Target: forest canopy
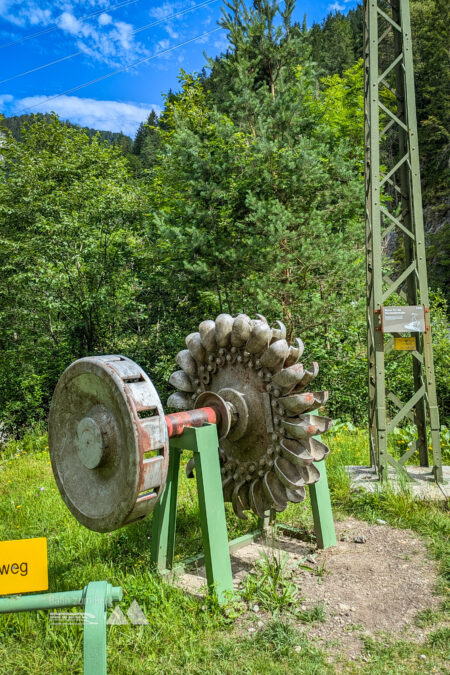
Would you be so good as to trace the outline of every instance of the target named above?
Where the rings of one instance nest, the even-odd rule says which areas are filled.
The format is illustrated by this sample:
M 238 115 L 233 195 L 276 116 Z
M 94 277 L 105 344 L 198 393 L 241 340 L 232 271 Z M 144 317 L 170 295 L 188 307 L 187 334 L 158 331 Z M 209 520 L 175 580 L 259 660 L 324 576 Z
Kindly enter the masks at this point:
M 153 113 L 139 128 L 133 147 L 60 122 L 56 115 L 30 117 L 15 137 L 9 133 L 2 140 L 0 170 L 1 269 L 0 274 L 0 400 L 4 433 L 12 433 L 46 418 L 51 393 L 61 372 L 74 358 L 97 353 L 124 353 L 145 367 L 163 396 L 176 354 L 199 321 L 222 312 L 262 314 L 285 322 L 291 335 L 299 333 L 306 344 L 305 360 L 318 360 L 321 370 L 316 386 L 331 390 L 329 414 L 360 422 L 366 418 L 367 384 L 365 307 L 364 196 L 362 26 L 361 7 L 345 16 L 334 13 L 312 30 L 292 22 L 293 0 L 284 3 L 256 1 L 250 9 L 236 0 L 227 4 L 222 23 L 228 34 L 228 50 L 197 74 L 181 72 L 179 92 L 169 92 L 160 118 Z M 411 2 L 417 66 L 419 120 L 421 124 L 425 209 L 429 229 L 435 359 L 439 401 L 443 414 L 448 410 L 449 358 L 446 304 L 445 210 L 448 100 L 442 92 L 447 70 L 429 49 L 432 34 L 437 39 L 436 53 L 445 49 L 442 35 L 448 29 L 442 18 L 448 11 L 441 0 Z M 388 356 L 387 369 L 406 399 L 412 385 L 404 360 Z

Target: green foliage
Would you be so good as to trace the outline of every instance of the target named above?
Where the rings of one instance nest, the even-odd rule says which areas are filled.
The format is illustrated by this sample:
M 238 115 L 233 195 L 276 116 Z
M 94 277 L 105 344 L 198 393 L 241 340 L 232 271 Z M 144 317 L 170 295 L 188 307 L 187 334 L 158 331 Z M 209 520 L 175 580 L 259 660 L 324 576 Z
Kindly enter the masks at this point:
M 331 390 L 328 411 L 332 416 L 360 423 L 367 417 L 367 391 L 364 246 L 363 73 L 358 43 L 362 40 L 362 8 L 331 16 L 312 32 L 291 22 L 294 3 L 256 2 L 250 7 L 235 0 L 226 4 L 222 22 L 229 39 L 227 53 L 209 63 L 209 75 L 200 78 L 181 72 L 181 91 L 167 94 L 164 112 L 158 119 L 153 111 L 139 129 L 133 146 L 111 147 L 92 134 L 58 121 L 54 115 L 10 119 L 17 137 L 4 140 L 0 170 L 0 350 L 0 397 L 2 431 L 15 432 L 38 420 L 46 420 L 51 392 L 62 370 L 77 357 L 100 352 L 124 352 L 148 370 L 164 400 L 174 356 L 198 322 L 221 311 L 263 313 L 270 321 L 281 318 L 288 325 L 288 337 L 300 334 L 306 344 L 305 361 L 318 360 L 321 370 L 314 386 Z M 425 122 L 438 115 L 441 127 L 445 116 L 433 93 L 439 79 L 426 68 L 429 58 L 438 73 L 443 70 L 431 52 L 435 14 L 444 9 L 440 0 L 428 0 L 423 3 L 412 2 L 418 69 L 419 100 L 427 107 Z M 433 339 L 439 404 L 444 422 L 448 415 L 449 349 L 445 300 L 438 290 L 432 297 Z M 387 375 L 395 390 L 406 400 L 412 388 L 409 356 L 393 352 L 387 359 Z M 435 285 L 443 286 L 446 267 L 446 231 L 438 220 L 429 247 Z M 439 37 L 437 53 L 443 54 L 443 40 Z
M 443 627 L 430 634 L 428 638 L 428 642 L 432 647 L 437 648 L 446 648 L 448 653 L 450 642 L 450 627 Z
M 0 345 L 3 355 L 0 365 L 0 397 L 4 423 L 26 424 L 30 419 L 43 419 L 46 415 L 49 395 L 58 376 L 70 360 L 88 353 L 108 351 L 114 348 L 131 323 L 138 321 L 144 307 L 137 301 L 142 282 L 138 274 L 139 257 L 145 247 L 142 232 L 143 205 L 139 192 L 129 184 L 129 173 L 126 161 L 115 148 L 105 145 L 95 138 L 91 141 L 83 131 L 60 123 L 55 115 L 37 119 L 24 129 L 22 143 L 10 138 L 2 147 L 3 162 L 0 167 L 1 270 L 0 275 Z
M 314 59 L 323 70 L 331 75 L 336 74 L 342 75 L 346 70 L 352 66 L 355 59 L 355 37 L 352 24 L 348 17 L 344 16 L 340 11 L 328 14 L 321 24 L 314 24 L 310 32 L 309 37 L 312 47 L 312 54 Z
M 315 97 L 316 103 L 321 113 L 323 122 L 325 123 L 333 137 L 338 143 L 343 137 L 349 141 L 349 151 L 356 154 L 360 165 L 360 171 L 363 172 L 364 150 L 364 81 L 363 60 L 359 59 L 355 64 L 351 65 L 341 76 L 337 74 L 327 76 L 321 79 L 323 93 L 319 97 Z
M 298 589 L 291 579 L 292 571 L 287 554 L 283 551 L 270 548 L 262 554 L 261 558 L 256 561 L 254 568 L 245 579 L 241 595 L 249 603 L 256 603 L 275 617 L 281 610 L 286 609 L 294 610 L 299 602 Z
M 300 610 L 296 612 L 296 618 L 301 622 L 306 624 L 316 622 L 324 622 L 326 619 L 326 614 L 324 604 L 318 604 L 304 610 Z
M 354 352 L 353 342 L 347 346 L 349 327 L 358 316 L 364 321 L 363 187 L 361 150 L 362 124 L 361 101 L 355 91 L 362 72 L 356 68 L 343 78 L 325 83 L 323 96 L 316 97 L 316 71 L 309 58 L 309 48 L 301 31 L 290 26 L 291 4 L 281 13 L 276 2 L 267 5 L 257 4 L 250 10 L 239 3 L 230 6 L 222 22 L 229 33 L 230 48 L 225 58 L 211 63 L 210 94 L 193 77 L 183 74 L 181 93 L 167 103 L 162 119 L 160 160 L 151 173 L 150 198 L 154 206 L 154 223 L 174 274 L 185 279 L 186 294 L 199 293 L 219 310 L 261 312 L 272 318 L 281 317 L 287 324 L 291 335 L 298 330 L 308 345 L 310 358 L 331 356 L 332 350 Z M 340 87 L 342 102 L 331 122 L 328 102 Z M 340 119 L 346 100 L 351 109 L 345 121 Z M 345 406 L 345 414 L 355 414 L 350 400 Z M 349 117 L 357 117 L 357 124 L 350 128 Z M 356 327 L 356 341 L 360 341 L 360 328 Z M 280 19 L 274 28 L 274 16 Z M 361 368 L 355 358 L 356 371 Z M 363 360 L 363 341 L 360 352 Z
M 139 158 L 139 165 L 145 169 L 150 168 L 156 160 L 156 156 L 159 146 L 159 136 L 157 132 L 158 120 L 156 113 L 152 110 L 147 119 L 146 123 L 141 123 L 137 131 L 132 148 L 133 155 Z
M 62 123 L 67 127 L 75 129 L 81 129 L 87 134 L 90 139 L 96 138 L 110 145 L 115 146 L 120 149 L 123 154 L 131 153 L 132 143 L 131 138 L 122 133 L 113 132 L 105 130 L 101 131 L 87 127 L 79 127 L 79 125 L 75 125 L 66 120 Z M 38 113 L 36 114 L 24 114 L 19 116 L 3 117 L 0 116 L 0 130 L 8 130 L 16 141 L 22 141 L 22 133 L 25 127 L 37 120 L 50 120 L 52 116 L 48 113 L 44 114 Z

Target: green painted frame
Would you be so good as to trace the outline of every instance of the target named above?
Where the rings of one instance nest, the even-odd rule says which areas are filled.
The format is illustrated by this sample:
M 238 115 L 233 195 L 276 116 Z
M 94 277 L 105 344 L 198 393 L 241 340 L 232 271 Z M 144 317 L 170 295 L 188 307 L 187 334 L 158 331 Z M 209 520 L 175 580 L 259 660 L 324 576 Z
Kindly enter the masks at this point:
M 231 566 L 230 553 L 246 545 L 264 533 L 269 523 L 270 516 L 259 520 L 257 530 L 229 542 L 228 539 L 218 450 L 219 446 L 216 425 L 212 424 L 197 428 L 186 428 L 181 436 L 170 440 L 169 470 L 163 495 L 153 513 L 151 548 L 151 563 L 161 572 L 174 568 L 174 560 L 179 473 L 181 452 L 186 449 L 194 453 L 195 472 L 197 484 L 203 544 L 203 553 L 175 566 L 179 570 L 204 560 L 209 590 L 215 592 L 219 603 L 224 605 L 234 592 Z M 320 464 L 321 478 L 316 484 L 309 486 L 313 513 L 315 531 L 318 547 L 322 548 L 337 545 L 325 464 L 323 460 Z M 292 529 L 280 524 L 275 524 L 278 529 Z

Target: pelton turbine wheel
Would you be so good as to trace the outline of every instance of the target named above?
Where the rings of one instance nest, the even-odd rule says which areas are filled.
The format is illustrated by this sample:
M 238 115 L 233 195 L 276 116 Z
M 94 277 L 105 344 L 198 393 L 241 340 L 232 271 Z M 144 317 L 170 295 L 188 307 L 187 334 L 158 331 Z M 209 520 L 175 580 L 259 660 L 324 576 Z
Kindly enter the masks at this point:
M 317 362 L 308 371 L 298 361 L 305 347 L 298 337 L 291 346 L 287 343 L 285 326 L 279 321 L 273 329 L 262 315 L 253 320 L 243 313 L 234 318 L 228 314 L 221 314 L 214 320 L 200 322 L 199 331 L 186 337 L 187 348 L 177 354 L 176 361 L 180 369 L 171 375 L 170 382 L 178 391 L 168 398 L 168 406 L 181 410 L 208 405 L 208 391 L 218 394 L 226 403 L 231 412 L 232 424 L 228 434 L 223 433 L 219 448 L 224 499 L 232 504 L 237 517 L 246 518 L 244 512 L 249 509 L 262 518 L 270 508 L 282 512 L 289 502 L 300 502 L 306 497 L 305 486 L 316 482 L 321 475 L 313 463 L 324 459 L 329 453 L 328 446 L 312 437 L 326 432 L 331 427 L 331 419 L 307 414 L 327 401 L 328 392 L 304 392 L 305 387 L 319 374 Z M 186 468 L 188 476 L 192 475 L 193 463 L 191 459 Z

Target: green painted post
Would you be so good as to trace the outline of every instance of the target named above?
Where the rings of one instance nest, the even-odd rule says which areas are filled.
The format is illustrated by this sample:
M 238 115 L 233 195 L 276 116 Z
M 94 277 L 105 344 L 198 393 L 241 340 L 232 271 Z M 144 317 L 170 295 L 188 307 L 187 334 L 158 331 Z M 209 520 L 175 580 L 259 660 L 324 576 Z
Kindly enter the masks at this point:
M 206 425 L 200 428 L 185 428 L 182 435 L 171 439 L 170 446 L 169 472 L 163 496 L 153 515 L 152 542 L 152 563 L 162 570 L 172 567 L 175 536 L 177 493 L 178 489 L 180 450 L 193 450 L 199 503 L 205 564 L 208 587 L 216 593 L 219 603 L 223 604 L 233 591 L 233 586 L 220 467 L 217 430 L 215 425 Z
M 200 428 L 189 430 L 191 436 L 195 435 L 197 448 L 194 452 L 194 458 L 197 482 L 205 564 L 208 584 L 209 588 L 215 592 L 220 604 L 225 603 L 233 591 L 233 583 L 224 505 L 218 446 L 217 429 L 215 425 L 207 425 Z
M 318 548 L 324 549 L 333 546 L 337 544 L 330 496 L 325 461 L 318 463 L 313 463 L 320 472 L 321 476 L 318 482 L 309 486 L 309 491 L 312 508 L 314 523 L 314 527 Z
M 325 459 L 318 463 L 313 463 L 320 473 L 320 478 L 318 482 L 309 486 L 309 492 L 313 515 L 315 534 L 318 548 L 324 549 L 336 545 L 336 537 L 327 474 Z M 310 413 L 315 416 L 319 414 L 318 410 L 315 410 Z
M 118 593 L 114 593 L 110 585 L 105 581 L 90 582 L 85 589 L 84 610 L 85 614 L 84 621 L 84 639 L 83 643 L 84 663 L 84 675 L 106 675 L 107 671 L 106 626 L 106 608 L 111 605 L 113 600 L 120 600 L 122 596 L 122 590 Z
M 176 530 L 177 504 L 180 460 L 181 450 L 175 446 L 175 439 L 171 439 L 170 445 L 169 466 L 165 489 L 161 498 L 153 514 L 151 546 L 151 557 L 152 563 L 161 571 L 172 568 L 173 564 Z

